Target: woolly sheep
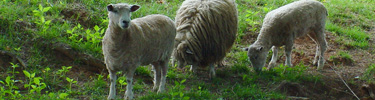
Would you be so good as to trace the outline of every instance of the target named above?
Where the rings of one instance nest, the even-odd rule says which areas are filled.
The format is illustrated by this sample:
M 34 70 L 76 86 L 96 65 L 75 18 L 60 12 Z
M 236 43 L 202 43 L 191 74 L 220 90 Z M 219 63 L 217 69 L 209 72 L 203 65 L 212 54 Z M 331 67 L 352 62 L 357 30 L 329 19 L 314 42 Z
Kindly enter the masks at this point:
M 248 56 L 252 65 L 256 71 L 260 71 L 263 66 L 265 65 L 265 61 L 267 57 L 268 51 L 272 48 L 273 53 L 272 58 L 269 64 L 268 69 L 269 69 L 276 65 L 278 51 L 279 47 L 285 45 L 285 50 L 286 60 L 285 64 L 288 66 L 292 66 L 291 61 L 291 53 L 294 41 L 298 37 L 303 36 L 307 34 L 317 45 L 315 58 L 313 63 L 315 64 L 318 63 L 318 70 L 322 69 L 324 65 L 324 52 L 326 51 L 327 45 L 325 38 L 324 30 L 325 26 L 325 21 L 327 17 L 327 10 L 322 3 L 314 0 L 301 0 L 286 5 L 272 11 L 266 14 L 262 27 L 256 41 L 248 47 Z
M 152 64 L 155 72 L 154 75 L 154 85 L 153 89 L 155 92 L 158 88 L 158 92 L 163 92 L 165 87 L 166 77 L 168 65 L 167 64 L 173 49 L 174 39 L 176 35 L 176 29 L 173 21 L 169 17 L 162 15 L 150 15 L 132 20 L 130 18 L 131 14 L 130 13 L 135 11 L 141 6 L 135 5 L 130 5 L 122 3 L 118 4 L 111 4 L 107 6 L 109 20 L 109 24 L 103 39 L 103 46 L 102 48 L 106 65 L 110 76 L 111 81 L 110 90 L 109 94 L 108 99 L 114 99 L 116 94 L 116 71 L 123 71 L 125 75 L 126 73 L 127 85 L 124 99 L 133 99 L 132 85 L 133 77 L 135 71 L 138 66 Z
M 232 46 L 236 37 L 237 30 L 238 16 L 236 5 L 234 0 L 185 0 L 179 9 L 175 18 L 177 31 L 176 42 L 174 51 L 172 55 L 173 59 L 178 61 L 178 66 L 181 67 L 187 65 L 192 65 L 191 69 L 194 73 L 195 68 L 199 67 L 203 67 L 210 66 L 210 78 L 215 77 L 214 64 L 220 63 L 223 59 Z

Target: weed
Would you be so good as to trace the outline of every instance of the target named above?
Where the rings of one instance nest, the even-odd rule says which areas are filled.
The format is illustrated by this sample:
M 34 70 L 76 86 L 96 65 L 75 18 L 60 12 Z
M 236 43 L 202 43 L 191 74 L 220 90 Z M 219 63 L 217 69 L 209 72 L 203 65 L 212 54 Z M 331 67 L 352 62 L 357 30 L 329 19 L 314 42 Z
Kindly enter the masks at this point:
M 34 89 L 29 90 L 31 91 L 29 92 L 34 92 L 34 91 L 38 93 L 39 94 L 41 94 L 41 91 L 46 88 L 46 84 L 40 81 L 42 78 L 40 77 L 37 77 L 33 78 L 33 84 L 35 84 L 30 86 Z
M 62 65 L 62 69 L 58 70 L 57 75 L 59 75 L 60 78 L 62 78 L 66 77 L 66 73 L 70 71 L 69 70 L 73 67 L 71 66 L 67 66 L 69 67 L 63 66 Z
M 83 29 L 79 23 L 78 25 L 73 28 L 74 29 L 68 30 L 67 29 L 67 33 L 71 36 L 67 37 L 73 42 L 77 43 L 81 43 L 83 39 L 83 38 L 78 35 L 80 34 L 76 34 L 76 31 L 84 30 Z
M 47 67 L 43 70 L 42 71 L 43 75 L 43 79 L 49 80 L 50 78 L 49 79 L 50 75 L 49 77 L 49 71 L 52 70 L 48 67 Z M 48 85 L 48 82 L 47 83 Z
M 177 98 L 184 100 L 188 100 L 191 98 L 189 97 L 184 95 L 184 92 L 183 92 L 185 88 L 185 85 L 182 84 L 186 81 L 185 79 L 179 82 L 175 81 L 175 86 L 173 87 L 172 88 L 170 92 L 169 93 L 171 96 L 171 98 L 166 98 L 162 100 L 170 100 L 179 99 Z
M 29 82 L 28 84 L 24 84 L 24 87 L 27 88 L 28 88 L 29 93 L 32 94 L 35 92 L 37 92 L 37 94 L 41 94 L 41 91 L 46 88 L 46 84 L 40 81 L 41 80 L 43 79 L 40 77 L 35 77 L 35 73 L 32 73 L 32 74 L 25 70 L 23 70 L 24 75 L 30 80 L 28 80 Z M 32 89 L 29 88 L 31 87 Z
M 23 71 L 23 72 L 28 79 L 29 79 L 29 83 L 28 84 L 24 84 L 25 89 L 26 88 L 28 88 L 29 92 L 30 91 L 31 93 L 30 88 L 32 84 L 32 82 L 35 76 L 35 73 L 30 74 L 28 71 L 24 70 Z
M 121 76 L 120 78 L 119 76 L 117 80 L 120 86 L 120 90 L 119 88 L 120 92 L 124 92 L 126 90 L 122 87 L 126 85 L 127 85 L 126 78 L 127 77 Z
M 67 93 L 72 93 L 72 84 L 74 84 L 78 82 L 76 81 L 75 80 L 68 77 L 66 77 L 66 79 L 69 83 L 68 91 L 70 91 Z
M 11 96 L 10 100 L 11 99 L 14 99 L 22 94 L 19 93 L 21 92 L 16 90 L 19 89 L 15 84 L 18 82 L 22 82 L 19 80 L 14 79 L 16 74 L 20 72 L 14 70 L 18 67 L 20 66 L 17 64 L 15 64 L 11 63 L 12 71 L 7 73 L 11 73 L 11 76 L 7 76 L 4 83 L 2 80 L 0 83 L 4 84 L 7 88 L 8 89 L 4 88 L 3 87 L 2 91 L 5 96 L 7 94 Z
M 51 21 L 52 20 L 47 20 L 46 21 L 45 16 L 44 14 L 49 10 L 50 10 L 51 7 L 43 7 L 40 3 L 39 6 L 38 10 L 33 10 L 33 13 L 35 17 L 39 17 L 39 20 L 37 20 L 33 23 L 36 23 L 38 26 L 40 30 L 41 28 L 40 33 L 40 35 L 46 36 L 46 32 L 48 28 L 49 29 Z

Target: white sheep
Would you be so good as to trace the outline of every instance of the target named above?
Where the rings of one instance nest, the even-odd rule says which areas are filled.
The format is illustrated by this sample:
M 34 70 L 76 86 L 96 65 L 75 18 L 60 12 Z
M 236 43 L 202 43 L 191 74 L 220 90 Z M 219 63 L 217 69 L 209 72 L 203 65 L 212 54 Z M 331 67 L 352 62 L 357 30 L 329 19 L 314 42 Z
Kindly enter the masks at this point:
M 317 45 L 315 58 L 313 63 L 315 64 L 318 63 L 318 70 L 322 69 L 324 65 L 324 52 L 326 51 L 327 45 L 324 32 L 325 25 L 325 21 L 328 15 L 327 10 L 322 3 L 314 0 L 301 0 L 286 5 L 272 11 L 266 14 L 262 27 L 256 41 L 248 47 L 248 56 L 252 65 L 258 72 L 265 64 L 268 52 L 272 48 L 273 54 L 270 62 L 268 68 L 269 69 L 276 65 L 278 51 L 279 47 L 285 45 L 286 65 L 291 67 L 291 53 L 294 41 L 298 37 L 303 36 L 307 34 Z
M 158 93 L 163 92 L 165 87 L 166 77 L 168 65 L 168 61 L 172 52 L 173 48 L 174 41 L 176 34 L 176 29 L 173 20 L 166 16 L 162 15 L 149 15 L 144 17 L 131 20 L 130 18 L 131 14 L 130 13 L 135 11 L 141 7 L 137 5 L 130 5 L 122 3 L 118 4 L 111 4 L 107 6 L 109 20 L 109 24 L 103 39 L 103 46 L 102 48 L 106 65 L 109 73 L 111 82 L 109 94 L 108 99 L 114 99 L 116 94 L 116 90 L 115 86 L 116 82 L 116 71 L 123 71 L 126 75 L 127 85 L 124 99 L 133 99 L 132 85 L 133 77 L 135 71 L 138 66 L 152 64 L 155 72 L 154 75 L 154 85 L 153 89 L 155 92 L 158 88 Z
M 192 65 L 192 71 L 194 72 L 195 68 L 199 67 L 203 67 L 210 66 L 210 78 L 215 77 L 214 64 L 222 61 L 225 56 L 230 50 L 233 44 L 236 37 L 237 32 L 238 14 L 236 6 L 235 0 L 185 0 L 177 12 L 175 19 L 176 21 L 177 34 L 176 39 L 175 49 L 172 55 L 174 59 L 178 61 L 178 66 Z

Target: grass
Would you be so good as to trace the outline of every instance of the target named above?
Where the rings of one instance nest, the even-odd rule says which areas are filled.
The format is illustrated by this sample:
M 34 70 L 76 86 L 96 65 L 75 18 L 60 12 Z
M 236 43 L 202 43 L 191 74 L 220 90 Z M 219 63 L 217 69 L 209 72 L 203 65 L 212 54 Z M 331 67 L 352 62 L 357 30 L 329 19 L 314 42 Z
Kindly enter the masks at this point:
M 374 79 L 375 73 L 375 64 L 371 64 L 366 70 L 366 72 L 362 75 L 361 79 L 364 80 L 369 83 L 375 83 L 375 77 Z
M 50 44 L 57 43 L 61 43 L 68 44 L 75 51 L 87 54 L 99 59 L 103 59 L 101 48 L 101 40 L 108 23 L 107 14 L 105 7 L 109 4 L 114 3 L 123 2 L 140 5 L 141 9 L 133 13 L 132 17 L 135 18 L 153 14 L 163 14 L 168 16 L 173 19 L 178 8 L 181 4 L 183 0 L 166 0 L 168 3 L 162 4 L 155 0 L 127 0 L 123 1 L 117 0 L 64 0 L 47 2 L 47 0 L 0 0 L 0 50 L 10 52 L 24 59 L 28 66 L 26 69 L 15 63 L 4 64 L 9 66 L 0 65 L 0 71 L 5 72 L 0 74 L 0 100 L 5 99 L 56 99 L 60 100 L 73 99 L 105 99 L 108 94 L 109 84 L 109 79 L 105 69 L 101 72 L 88 74 L 88 73 L 79 69 L 82 64 L 78 61 L 67 63 L 58 59 Z M 310 67 L 301 63 L 293 67 L 286 67 L 281 65 L 271 70 L 259 73 L 255 73 L 251 67 L 247 57 L 247 52 L 239 50 L 241 46 L 250 45 L 241 42 L 245 36 L 250 36 L 255 39 L 261 27 L 265 13 L 296 0 L 236 0 L 239 13 L 239 24 L 238 35 L 235 45 L 231 51 L 225 59 L 228 63 L 226 67 L 217 69 L 217 77 L 210 81 L 205 80 L 206 76 L 197 76 L 187 70 L 180 70 L 175 67 L 169 67 L 167 75 L 167 92 L 159 94 L 151 91 L 152 87 L 152 72 L 149 66 L 138 67 L 136 71 L 136 77 L 134 83 L 134 90 L 137 99 L 160 99 L 164 100 L 179 99 L 286 99 L 286 95 L 277 91 L 273 91 L 268 89 L 284 81 L 300 83 L 308 82 L 315 83 L 322 83 L 321 76 L 308 74 L 306 70 Z M 375 25 L 374 0 L 319 0 L 326 6 L 329 12 L 328 20 L 326 26 L 326 30 L 334 34 L 338 39 L 330 42 L 336 42 L 355 49 L 367 49 L 371 48 L 370 40 L 373 34 L 368 34 Z M 121 99 L 124 93 L 127 84 L 122 73 L 118 73 L 117 88 L 117 99 Z M 363 80 L 373 82 L 374 65 L 370 65 L 363 76 Z M 339 52 L 338 56 L 344 58 L 353 58 L 348 52 Z
M 337 42 L 342 43 L 347 46 L 352 47 L 358 47 L 364 49 L 368 48 L 369 46 L 369 39 L 370 35 L 366 33 L 360 28 L 355 26 L 356 27 L 348 28 L 343 28 L 330 22 L 329 21 L 326 25 L 326 29 L 339 36 L 339 40 L 338 38 Z

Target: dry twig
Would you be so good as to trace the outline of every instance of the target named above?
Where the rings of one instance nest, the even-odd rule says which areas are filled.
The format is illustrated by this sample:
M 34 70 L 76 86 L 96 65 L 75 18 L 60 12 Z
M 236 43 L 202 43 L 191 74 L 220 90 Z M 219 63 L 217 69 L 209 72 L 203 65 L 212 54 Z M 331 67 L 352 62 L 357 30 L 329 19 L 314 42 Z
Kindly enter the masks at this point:
M 358 100 L 360 100 L 360 99 L 348 85 L 338 72 L 331 66 L 329 67 L 338 75 L 341 80 L 352 93 Z

